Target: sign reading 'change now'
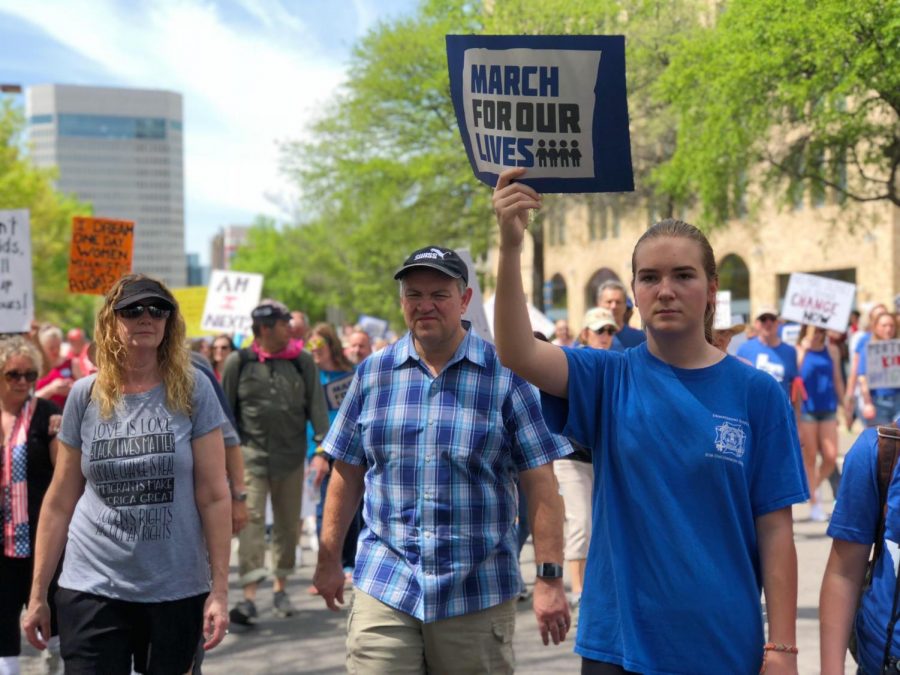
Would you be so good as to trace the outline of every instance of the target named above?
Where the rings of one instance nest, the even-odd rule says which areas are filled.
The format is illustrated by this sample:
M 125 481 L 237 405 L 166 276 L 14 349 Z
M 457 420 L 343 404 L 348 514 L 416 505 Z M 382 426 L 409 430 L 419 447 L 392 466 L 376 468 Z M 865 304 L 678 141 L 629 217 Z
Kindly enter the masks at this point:
M 451 93 L 463 141 L 476 178 L 493 187 L 500 172 L 508 168 L 523 167 L 528 171 L 522 181 L 542 192 L 605 192 L 634 190 L 625 84 L 624 36 L 471 36 L 447 35 L 446 40 Z

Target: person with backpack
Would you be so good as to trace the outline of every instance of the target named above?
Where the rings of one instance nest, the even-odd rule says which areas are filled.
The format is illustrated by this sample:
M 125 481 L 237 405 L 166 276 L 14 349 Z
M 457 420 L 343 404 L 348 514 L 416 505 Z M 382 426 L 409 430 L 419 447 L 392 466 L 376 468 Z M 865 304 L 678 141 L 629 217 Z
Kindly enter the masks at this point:
M 900 586 L 897 569 L 900 558 L 900 489 L 895 470 L 900 442 L 900 432 L 896 419 L 893 425 L 867 428 L 857 439 L 845 458 L 838 496 L 827 532 L 833 541 L 822 584 L 820 598 L 820 637 L 821 671 L 823 675 L 843 675 L 847 651 L 851 643 L 855 641 L 855 658 L 863 675 L 897 671 L 900 660 L 900 631 L 894 627 L 900 612 Z
M 244 596 L 230 612 L 231 621 L 249 626 L 257 616 L 256 599 L 258 583 L 270 575 L 265 566 L 265 515 L 267 498 L 270 494 L 274 521 L 272 532 L 274 591 L 274 612 L 281 617 L 291 616 L 295 610 L 286 590 L 286 581 L 296 565 L 296 547 L 299 536 L 299 518 L 307 450 L 307 420 L 313 424 L 313 442 L 320 443 L 329 427 L 326 400 L 312 356 L 291 340 L 290 324 L 291 314 L 286 306 L 274 300 L 265 300 L 251 312 L 254 341 L 251 347 L 232 353 L 226 360 L 222 378 L 222 387 L 236 419 L 244 460 L 246 495 L 249 522 L 239 535 L 239 574 Z

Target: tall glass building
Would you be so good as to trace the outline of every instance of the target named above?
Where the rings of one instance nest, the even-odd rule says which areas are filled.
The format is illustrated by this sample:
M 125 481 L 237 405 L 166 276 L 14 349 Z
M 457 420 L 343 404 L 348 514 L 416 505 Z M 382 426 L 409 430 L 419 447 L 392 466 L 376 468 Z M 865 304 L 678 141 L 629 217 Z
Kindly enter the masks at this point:
M 184 241 L 182 95 L 166 91 L 48 84 L 30 87 L 27 92 L 26 113 L 34 163 L 39 166 L 57 166 L 59 171 L 57 188 L 94 204 L 94 215 L 135 221 L 133 270 L 159 277 L 172 287 L 186 286 L 186 263 Z

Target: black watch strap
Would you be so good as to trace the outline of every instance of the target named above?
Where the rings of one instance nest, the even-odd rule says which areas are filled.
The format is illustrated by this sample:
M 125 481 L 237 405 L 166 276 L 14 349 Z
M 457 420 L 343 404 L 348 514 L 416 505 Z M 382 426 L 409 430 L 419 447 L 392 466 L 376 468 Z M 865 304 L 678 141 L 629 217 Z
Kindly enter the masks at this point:
M 551 579 L 563 578 L 563 569 L 562 565 L 555 563 L 549 563 L 545 562 L 536 564 L 536 576 L 540 578 Z

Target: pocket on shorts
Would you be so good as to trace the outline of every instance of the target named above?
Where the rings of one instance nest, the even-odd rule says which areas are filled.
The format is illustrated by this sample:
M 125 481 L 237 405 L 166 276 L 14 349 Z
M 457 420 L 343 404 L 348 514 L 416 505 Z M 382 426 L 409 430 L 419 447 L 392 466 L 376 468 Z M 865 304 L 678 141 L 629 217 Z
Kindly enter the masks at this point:
M 492 632 L 496 640 L 501 643 L 506 644 L 512 643 L 515 629 L 515 619 L 514 617 L 510 619 L 496 619 L 492 621 Z

